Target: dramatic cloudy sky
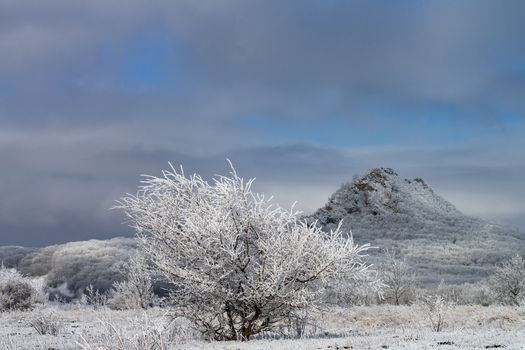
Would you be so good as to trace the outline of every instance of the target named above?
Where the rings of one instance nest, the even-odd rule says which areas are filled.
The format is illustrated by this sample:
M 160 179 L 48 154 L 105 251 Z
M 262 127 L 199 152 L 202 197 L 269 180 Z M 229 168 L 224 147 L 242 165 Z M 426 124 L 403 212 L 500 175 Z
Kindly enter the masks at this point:
M 296 200 L 305 212 L 320 206 L 340 184 L 376 165 L 393 167 L 404 177 L 422 176 L 442 195 L 467 214 L 525 227 L 525 35 L 525 1 L 452 1 L 244 0 L 89 0 L 0 0 L 0 244 L 42 245 L 57 242 L 131 234 L 119 212 L 108 211 L 115 199 L 127 192 L 134 192 L 142 173 L 157 174 L 170 161 L 207 176 L 227 172 L 226 156 L 232 159 L 241 175 L 257 178 L 257 190 L 273 194 L 285 206 Z

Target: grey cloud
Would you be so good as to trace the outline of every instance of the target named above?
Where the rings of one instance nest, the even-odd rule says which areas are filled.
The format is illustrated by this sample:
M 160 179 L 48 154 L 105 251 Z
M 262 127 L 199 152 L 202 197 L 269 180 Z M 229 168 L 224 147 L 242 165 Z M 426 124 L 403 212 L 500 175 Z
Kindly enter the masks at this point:
M 359 120 L 369 104 L 381 100 L 387 108 L 422 113 L 436 105 L 450 106 L 473 119 L 499 120 L 498 110 L 487 94 L 496 91 L 522 111 L 523 105 L 518 97 L 500 87 L 510 84 L 505 77 L 511 74 L 520 85 L 524 81 L 512 73 L 523 59 L 523 25 L 520 15 L 524 5 L 519 0 L 499 4 L 489 1 L 441 2 L 392 4 L 388 2 L 338 1 L 323 3 L 312 1 L 291 2 L 265 1 L 202 1 L 152 2 L 135 0 L 122 7 L 118 1 L 95 1 L 81 4 L 57 0 L 44 4 L 35 1 L 24 3 L 9 1 L 3 4 L 2 12 L 6 18 L 0 30 L 2 62 L 0 72 L 10 77 L 11 83 L 20 84 L 20 98 L 34 102 L 29 106 L 14 98 L 7 111 L 8 118 L 27 118 L 38 123 L 40 113 L 49 119 L 58 114 L 65 123 L 77 124 L 86 119 L 126 120 L 136 115 L 177 122 L 189 117 L 205 120 L 222 120 L 249 114 L 269 114 L 284 117 L 321 117 L 327 114 L 341 114 Z M 118 83 L 111 81 L 114 68 L 91 60 L 99 45 L 122 43 L 147 26 L 169 27 L 170 39 L 174 45 L 183 44 L 185 50 L 178 50 L 186 72 L 197 85 L 188 96 L 187 92 L 171 93 L 156 91 L 154 97 L 118 92 Z M 502 62 L 504 69 L 493 63 Z M 98 83 L 109 87 L 100 89 Z
M 439 192 L 451 196 L 462 210 L 475 215 L 489 215 L 491 199 L 505 197 L 512 208 L 502 208 L 493 218 L 518 223 L 523 210 L 523 164 L 523 141 L 505 137 L 512 129 L 501 117 L 501 113 L 511 113 L 522 119 L 525 76 L 520 72 L 523 60 L 523 2 L 457 1 L 422 2 L 312 1 L 140 1 L 95 0 L 90 2 L 9 0 L 0 2 L 0 161 L 3 167 L 0 176 L 0 244 L 38 245 L 92 237 L 101 238 L 133 233 L 121 223 L 121 214 L 107 210 L 120 195 L 135 190 L 141 173 L 159 174 L 169 161 L 206 176 L 228 171 L 225 157 L 231 158 L 242 175 L 258 177 L 257 188 L 273 194 L 285 206 L 298 199 L 300 208 L 312 210 L 321 205 L 336 188 L 354 174 L 378 166 L 394 166 L 404 177 L 424 176 Z M 473 125 L 482 124 L 497 136 L 478 145 L 418 150 L 414 147 L 344 151 L 304 144 L 274 146 L 273 132 L 238 123 L 248 116 L 269 116 L 305 124 L 335 115 L 367 127 L 372 139 L 375 130 L 388 130 L 403 143 L 404 134 L 395 130 L 411 126 L 396 116 L 424 114 L 437 108 L 450 110 Z M 136 35 L 150 29 L 165 31 L 168 43 L 173 43 L 182 75 L 170 77 L 175 84 L 142 90 L 128 89 L 114 73 Z M 117 57 L 103 60 L 96 57 L 101 45 L 115 46 Z M 385 110 L 385 116 L 370 110 L 370 106 Z M 475 206 L 469 198 L 484 204 Z
M 106 1 L 96 0 L 82 3 L 59 0 L 46 1 L 46 3 L 31 0 L 23 2 L 8 0 L 0 3 L 0 49 L 3 59 L 0 65 L 0 72 L 7 75 L 25 73 L 34 74 L 43 68 L 56 67 L 62 67 L 66 64 L 71 64 L 95 46 L 127 35 L 137 26 L 151 20 L 148 2 L 137 0 L 127 1 L 124 7 L 121 2 L 112 0 Z
M 441 194 L 448 198 L 462 210 L 470 214 L 517 223 L 515 217 L 524 214 L 521 199 L 525 194 L 525 185 L 521 176 L 525 170 L 523 156 L 520 152 L 509 152 L 504 156 L 496 150 L 473 149 L 399 150 L 360 150 L 345 151 L 302 144 L 274 147 L 262 146 L 204 155 L 195 155 L 177 152 L 174 148 L 149 149 L 129 146 L 125 148 L 112 138 L 101 138 L 89 145 L 40 136 L 31 142 L 22 141 L 0 148 L 0 160 L 5 168 L 0 174 L 0 182 L 6 185 L 0 188 L 0 197 L 7 199 L 0 203 L 0 245 L 13 244 L 30 246 L 92 238 L 106 238 L 118 235 L 132 235 L 133 231 L 123 224 L 124 218 L 120 212 L 108 210 L 118 198 L 128 192 L 134 193 L 140 181 L 140 174 L 160 175 L 160 171 L 167 168 L 170 160 L 175 167 L 182 163 L 187 174 L 197 172 L 210 179 L 215 174 L 226 174 L 229 170 L 226 158 L 231 158 L 238 172 L 246 178 L 257 177 L 255 189 L 273 195 L 279 204 L 287 206 L 298 200 L 298 209 L 310 212 L 323 205 L 332 192 L 354 175 L 378 166 L 394 167 L 402 176 L 410 178 L 422 176 Z M 506 198 L 506 207 L 492 211 L 490 205 L 493 198 Z M 475 200 L 471 204 L 468 198 Z
M 475 98 L 485 86 L 502 73 L 493 68 L 493 59 L 516 59 L 524 54 L 515 48 L 522 42 L 521 32 L 522 22 L 518 13 L 523 4 L 511 2 L 496 6 L 493 2 L 446 2 L 393 4 L 386 2 L 331 2 L 333 6 L 311 2 L 294 2 L 285 4 L 274 2 L 256 2 L 244 7 L 234 0 L 212 5 L 193 6 L 191 2 L 179 2 L 172 9 L 171 24 L 193 45 L 205 76 L 218 86 L 241 82 L 249 87 L 253 82 L 271 89 L 286 91 L 322 91 L 330 88 L 339 91 L 339 107 L 344 112 L 354 112 L 361 99 L 369 96 L 400 101 L 403 105 L 421 109 L 427 105 L 445 103 L 457 106 L 466 111 L 480 101 Z M 409 11 L 406 6 L 412 4 Z

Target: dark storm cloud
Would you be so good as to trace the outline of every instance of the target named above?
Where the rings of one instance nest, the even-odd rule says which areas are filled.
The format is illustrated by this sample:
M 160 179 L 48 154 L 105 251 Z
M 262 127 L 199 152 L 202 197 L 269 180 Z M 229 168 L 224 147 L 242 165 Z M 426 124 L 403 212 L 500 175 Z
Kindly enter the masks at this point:
M 523 131 L 525 80 L 524 1 L 288 1 L 139 1 L 94 0 L 89 2 L 8 0 L 0 2 L 0 198 L 0 244 L 34 245 L 132 233 L 121 223 L 122 215 L 107 210 L 120 195 L 134 191 L 142 173 L 158 174 L 170 161 L 207 176 L 228 171 L 225 157 L 231 158 L 242 175 L 258 177 L 257 188 L 273 194 L 285 205 L 299 199 L 301 209 L 312 210 L 355 173 L 378 166 L 391 166 L 407 177 L 422 176 L 467 213 L 518 223 L 525 210 L 522 200 L 525 188 L 519 174 L 525 170 Z

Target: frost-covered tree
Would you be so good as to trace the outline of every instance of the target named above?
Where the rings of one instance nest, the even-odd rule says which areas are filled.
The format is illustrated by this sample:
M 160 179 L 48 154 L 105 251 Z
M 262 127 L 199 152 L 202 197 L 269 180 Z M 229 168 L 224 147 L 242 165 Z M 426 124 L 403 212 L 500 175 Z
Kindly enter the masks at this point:
M 389 300 L 396 305 L 399 305 L 404 302 L 408 302 L 409 295 L 415 284 L 415 274 L 407 263 L 397 257 L 395 251 L 391 250 L 387 250 L 385 253 L 385 259 L 381 266 L 380 274 L 383 285 L 383 296 L 388 300 Z
M 154 268 L 178 288 L 175 301 L 177 313 L 193 321 L 205 335 L 217 340 L 247 340 L 254 334 L 272 329 L 296 311 L 310 306 L 318 302 L 325 286 L 343 279 L 361 280 L 367 278 L 369 269 L 362 259 L 369 245 L 358 246 L 338 228 L 327 234 L 322 232 L 315 224 L 308 224 L 299 220 L 297 211 L 284 209 L 272 203 L 272 199 L 252 191 L 253 179 L 245 181 L 232 169 L 231 176 L 216 176 L 211 184 L 197 175 L 187 176 L 171 167 L 171 171 L 164 171 L 162 177 L 147 176 L 137 194 L 121 198 L 117 207 L 124 210 L 138 234 L 141 249 Z
M 501 302 L 513 305 L 520 305 L 525 296 L 525 262 L 521 256 L 517 255 L 511 259 L 503 263 L 496 268 L 491 280 L 492 287 L 497 297 Z
M 155 297 L 153 291 L 153 287 L 151 275 L 148 268 L 146 260 L 142 254 L 136 253 L 130 257 L 126 264 L 122 267 L 126 272 L 126 279 L 123 281 L 118 281 L 114 283 L 111 293 L 111 298 L 109 302 L 112 307 L 119 309 L 145 309 L 153 305 Z

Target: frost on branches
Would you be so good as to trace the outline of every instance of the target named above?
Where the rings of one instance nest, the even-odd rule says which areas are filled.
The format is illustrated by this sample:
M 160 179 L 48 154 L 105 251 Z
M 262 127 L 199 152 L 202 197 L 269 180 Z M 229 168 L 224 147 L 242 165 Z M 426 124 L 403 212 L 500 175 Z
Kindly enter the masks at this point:
M 177 314 L 190 319 L 206 336 L 218 340 L 247 340 L 253 335 L 263 331 L 270 331 L 297 311 L 313 305 L 318 302 L 325 286 L 344 280 L 364 281 L 369 279 L 370 271 L 362 259 L 369 245 L 358 246 L 338 228 L 327 235 L 313 224 L 309 225 L 298 220 L 298 212 L 281 208 L 263 195 L 252 192 L 253 179 L 245 181 L 232 169 L 231 176 L 217 176 L 210 184 L 197 175 L 187 176 L 171 167 L 171 171 L 163 171 L 163 178 L 147 176 L 137 194 L 121 198 L 117 207 L 123 209 L 137 231 L 141 249 L 154 268 L 178 288 L 176 295 Z
M 121 267 L 126 271 L 126 280 L 115 282 L 111 292 L 112 296 L 110 303 L 113 308 L 120 309 L 146 309 L 154 305 L 155 301 L 155 296 L 153 292 L 153 283 L 144 255 L 136 253 L 129 258 L 128 263 Z
M 525 296 L 525 262 L 521 256 L 517 255 L 511 259 L 496 267 L 496 268 L 491 281 L 494 292 L 500 301 L 506 304 L 518 306 L 522 303 Z
M 380 269 L 381 269 L 380 274 L 383 285 L 383 291 L 385 299 L 396 305 L 407 304 L 410 302 L 411 293 L 415 285 L 415 275 L 405 260 L 401 260 L 396 256 L 396 252 L 393 250 L 386 250 L 385 255 L 385 261 L 381 264 Z

